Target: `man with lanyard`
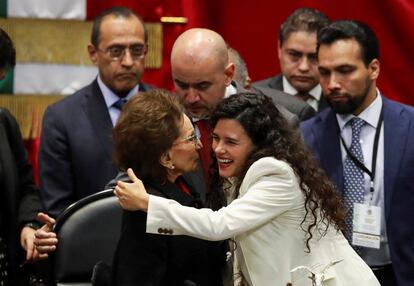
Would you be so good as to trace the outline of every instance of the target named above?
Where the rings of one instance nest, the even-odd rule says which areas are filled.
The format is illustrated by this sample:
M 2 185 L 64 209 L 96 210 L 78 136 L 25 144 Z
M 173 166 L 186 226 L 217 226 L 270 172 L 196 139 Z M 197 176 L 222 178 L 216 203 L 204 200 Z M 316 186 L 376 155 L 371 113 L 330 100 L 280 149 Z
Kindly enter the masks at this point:
M 380 72 L 378 41 L 373 31 L 366 25 L 357 21 L 345 20 L 332 23 L 318 33 L 318 53 L 320 80 L 324 95 L 332 109 L 326 109 L 315 117 L 301 125 L 305 140 L 320 161 L 322 166 L 342 194 L 347 212 L 345 234 L 351 244 L 373 270 L 382 285 L 412 285 L 414 278 L 414 250 L 413 245 L 414 229 L 410 221 L 414 214 L 414 149 L 410 147 L 414 142 L 414 108 L 392 101 L 381 95 L 375 84 Z

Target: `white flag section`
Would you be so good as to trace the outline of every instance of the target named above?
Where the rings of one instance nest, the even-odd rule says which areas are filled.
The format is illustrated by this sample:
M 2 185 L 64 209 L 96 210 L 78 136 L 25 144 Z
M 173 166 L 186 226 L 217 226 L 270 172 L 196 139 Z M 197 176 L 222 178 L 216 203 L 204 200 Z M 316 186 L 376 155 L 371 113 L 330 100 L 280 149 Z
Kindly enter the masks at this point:
M 71 94 L 92 82 L 96 78 L 98 71 L 95 66 L 56 65 L 30 64 L 16 64 L 14 71 L 14 81 L 13 88 L 15 94 L 58 94 L 67 95 Z
M 39 18 L 62 19 L 75 19 L 82 20 L 86 19 L 86 0 L 8 0 L 7 5 L 8 5 L 7 9 L 8 17 L 11 18 L 13 17 L 18 18 Z

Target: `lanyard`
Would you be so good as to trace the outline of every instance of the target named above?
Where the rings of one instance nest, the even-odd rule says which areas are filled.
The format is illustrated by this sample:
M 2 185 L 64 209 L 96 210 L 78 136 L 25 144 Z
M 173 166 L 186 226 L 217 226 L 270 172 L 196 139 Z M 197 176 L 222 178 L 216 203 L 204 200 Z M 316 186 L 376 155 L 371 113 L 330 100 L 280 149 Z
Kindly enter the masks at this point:
M 369 175 L 371 180 L 370 189 L 371 194 L 373 194 L 374 190 L 374 183 L 376 168 L 376 164 L 378 148 L 379 140 L 380 133 L 383 121 L 383 106 L 382 106 L 379 119 L 378 120 L 375 136 L 374 141 L 372 157 L 372 162 L 371 171 L 360 161 L 352 154 L 346 145 L 344 140 L 342 136 L 340 136 L 341 141 L 345 149 L 347 154 L 352 161 L 356 164 L 356 166 Z

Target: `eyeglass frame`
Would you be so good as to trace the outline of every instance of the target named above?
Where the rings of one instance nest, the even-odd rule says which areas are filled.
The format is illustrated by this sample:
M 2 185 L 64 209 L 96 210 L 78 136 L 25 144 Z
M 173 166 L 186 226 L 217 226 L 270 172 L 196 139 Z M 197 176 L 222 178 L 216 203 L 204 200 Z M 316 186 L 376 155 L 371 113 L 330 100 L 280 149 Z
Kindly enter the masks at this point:
M 196 146 L 201 142 L 200 139 L 200 138 L 194 131 L 194 133 L 184 138 L 180 141 L 173 144 L 173 145 L 177 145 L 181 143 L 192 143 Z
M 139 60 L 143 58 L 144 58 L 148 51 L 148 45 L 139 43 L 140 44 L 135 44 L 126 46 L 117 44 L 109 47 L 104 50 L 99 48 L 100 47 L 96 47 L 96 50 L 103 53 L 108 56 L 113 61 L 121 61 L 124 57 L 126 54 L 126 50 L 128 50 L 130 57 L 135 61 Z M 138 46 L 142 47 L 142 54 L 135 56 L 131 52 L 131 48 L 135 47 L 133 46 Z M 118 56 L 114 56 L 116 57 L 111 56 L 111 49 L 113 48 L 122 48 L 121 54 Z

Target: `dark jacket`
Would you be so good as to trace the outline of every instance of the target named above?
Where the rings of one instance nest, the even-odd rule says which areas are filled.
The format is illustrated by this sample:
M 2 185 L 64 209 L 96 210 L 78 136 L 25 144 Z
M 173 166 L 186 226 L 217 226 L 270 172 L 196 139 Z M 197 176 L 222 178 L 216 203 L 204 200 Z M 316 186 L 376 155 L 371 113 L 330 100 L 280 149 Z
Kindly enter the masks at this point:
M 209 286 L 222 285 L 219 267 L 210 261 L 209 252 L 210 247 L 213 243 L 186 236 L 165 236 L 146 233 L 146 213 L 139 211 L 124 211 L 121 235 L 114 258 L 113 267 L 113 285 L 137 285 L 144 286 L 148 285 L 155 286 L 159 285 L 182 286 L 186 285 Z M 198 194 L 190 189 L 192 196 L 185 193 L 174 184 L 170 183 L 162 185 L 147 182 L 146 189 L 151 194 L 175 200 L 183 205 L 193 207 L 201 207 L 202 204 Z
M 57 216 L 73 202 L 104 189 L 105 184 L 117 175 L 117 169 L 112 160 L 113 143 L 112 138 L 112 124 L 108 110 L 97 80 L 95 80 L 90 84 L 77 92 L 48 107 L 43 118 L 43 122 L 39 155 L 39 177 L 42 199 L 46 211 L 53 216 Z M 146 91 L 151 87 L 140 83 L 140 91 Z
M 33 171 L 24 146 L 19 127 L 14 117 L 6 109 L 0 108 L 0 190 L 1 229 L 1 234 L 8 246 L 7 250 L 8 260 L 10 264 L 10 277 L 13 285 L 16 285 L 18 265 L 24 257 L 22 249 L 20 245 L 20 232 L 25 223 L 31 222 L 35 222 L 37 213 L 41 210 L 41 206 L 38 189 L 36 188 L 33 177 Z

